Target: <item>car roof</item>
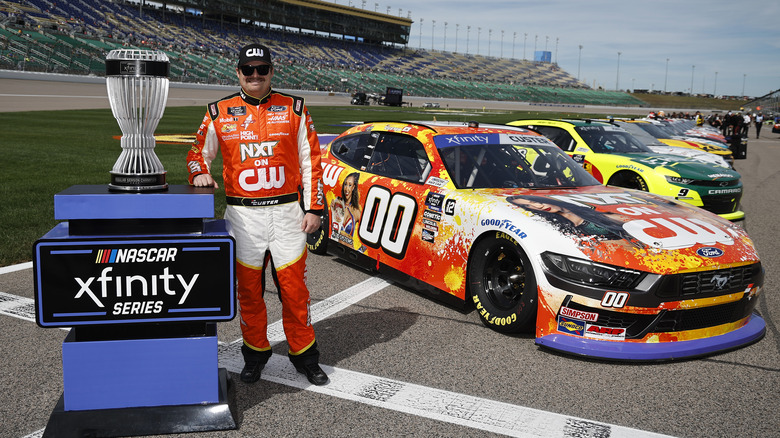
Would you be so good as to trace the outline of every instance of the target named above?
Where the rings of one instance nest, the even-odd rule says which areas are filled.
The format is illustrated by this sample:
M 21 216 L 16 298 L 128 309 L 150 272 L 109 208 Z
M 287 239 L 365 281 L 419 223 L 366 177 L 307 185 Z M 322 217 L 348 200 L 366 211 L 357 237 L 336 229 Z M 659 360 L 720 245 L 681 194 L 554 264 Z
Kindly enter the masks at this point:
M 567 123 L 575 127 L 586 126 L 606 126 L 610 123 L 589 119 L 521 119 L 516 122 L 522 122 L 532 124 L 539 122 L 544 122 Z
M 495 124 L 472 122 L 446 121 L 432 121 L 376 121 L 364 122 L 368 124 L 380 125 L 385 123 L 390 124 L 394 123 L 401 124 L 414 125 L 430 129 L 435 132 L 435 135 L 454 134 L 461 134 L 471 132 L 485 132 L 508 131 L 540 136 L 542 135 L 530 129 L 522 127 L 499 124 Z M 382 129 L 381 126 L 376 126 L 376 129 Z

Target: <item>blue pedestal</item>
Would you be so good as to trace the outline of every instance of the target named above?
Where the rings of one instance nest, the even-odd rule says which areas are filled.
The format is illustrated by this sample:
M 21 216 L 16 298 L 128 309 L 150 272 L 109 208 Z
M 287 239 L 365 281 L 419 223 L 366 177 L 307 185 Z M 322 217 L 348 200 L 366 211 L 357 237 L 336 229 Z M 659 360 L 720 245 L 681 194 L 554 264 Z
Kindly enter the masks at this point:
M 216 322 L 231 320 L 235 315 L 235 246 L 223 221 L 203 220 L 213 216 L 213 191 L 185 186 L 171 186 L 167 192 L 145 193 L 113 193 L 105 186 L 75 186 L 55 195 L 55 219 L 66 220 L 44 236 L 34 246 L 36 320 L 41 327 L 73 327 L 62 344 L 63 392 L 44 432 L 45 437 L 131 436 L 232 429 L 238 428 L 231 383 L 226 370 L 218 368 Z
M 217 343 L 216 336 L 198 336 L 194 337 L 92 341 L 77 342 L 73 329 L 63 343 L 62 358 L 63 364 L 64 410 L 104 409 L 189 404 L 212 404 L 219 402 Z

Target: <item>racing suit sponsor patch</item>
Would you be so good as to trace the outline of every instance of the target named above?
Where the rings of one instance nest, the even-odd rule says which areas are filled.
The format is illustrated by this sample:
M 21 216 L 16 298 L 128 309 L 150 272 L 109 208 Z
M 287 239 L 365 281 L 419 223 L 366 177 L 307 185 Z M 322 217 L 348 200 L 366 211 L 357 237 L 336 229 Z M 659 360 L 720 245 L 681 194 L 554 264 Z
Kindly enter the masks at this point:
M 228 114 L 234 116 L 243 116 L 247 114 L 247 110 L 245 106 L 238 106 L 236 107 L 228 107 L 227 110 Z

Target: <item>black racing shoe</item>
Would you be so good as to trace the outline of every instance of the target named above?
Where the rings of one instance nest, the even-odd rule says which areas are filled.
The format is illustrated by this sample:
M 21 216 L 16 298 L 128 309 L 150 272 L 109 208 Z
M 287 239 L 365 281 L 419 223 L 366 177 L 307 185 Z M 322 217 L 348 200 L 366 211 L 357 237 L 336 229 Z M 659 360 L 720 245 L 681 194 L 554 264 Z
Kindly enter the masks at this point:
M 249 361 L 245 363 L 245 364 L 240 374 L 240 380 L 245 383 L 253 383 L 258 381 L 261 376 L 261 372 L 264 367 L 265 363 L 260 361 Z
M 329 382 L 329 378 L 317 363 L 310 363 L 306 364 L 295 364 L 295 367 L 298 372 L 306 375 L 308 381 L 313 384 L 319 386 L 325 385 Z

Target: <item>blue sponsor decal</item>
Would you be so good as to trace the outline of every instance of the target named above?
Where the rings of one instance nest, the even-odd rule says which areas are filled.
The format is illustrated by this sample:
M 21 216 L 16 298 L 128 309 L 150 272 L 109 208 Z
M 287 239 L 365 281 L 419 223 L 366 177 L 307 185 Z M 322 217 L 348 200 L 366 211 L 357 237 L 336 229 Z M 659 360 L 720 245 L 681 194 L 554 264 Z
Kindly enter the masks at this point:
M 559 316 L 558 321 L 558 331 L 568 334 L 579 336 L 584 336 L 585 328 L 585 323 L 582 321 L 565 317 Z
M 429 208 L 435 211 L 442 212 L 442 206 L 444 199 L 444 195 L 437 193 L 433 192 L 429 192 L 427 196 L 425 201 L 425 205 Z
M 722 256 L 724 253 L 724 251 L 718 248 L 712 247 L 703 247 L 696 251 L 697 255 L 708 258 L 716 258 Z
M 495 134 L 475 133 L 473 134 L 438 135 L 434 137 L 434 142 L 437 147 L 442 148 L 456 146 L 476 145 L 493 144 L 500 144 L 500 134 Z

